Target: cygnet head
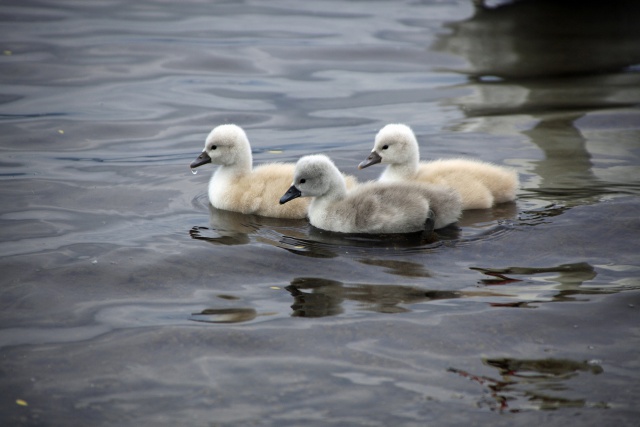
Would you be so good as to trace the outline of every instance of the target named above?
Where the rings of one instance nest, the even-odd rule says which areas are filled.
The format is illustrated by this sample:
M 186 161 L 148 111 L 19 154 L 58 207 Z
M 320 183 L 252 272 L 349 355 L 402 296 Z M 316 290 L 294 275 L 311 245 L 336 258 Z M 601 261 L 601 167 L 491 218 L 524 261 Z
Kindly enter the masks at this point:
M 331 159 L 324 155 L 319 154 L 301 157 L 296 164 L 293 184 L 280 200 L 280 204 L 283 204 L 298 197 L 321 197 L 335 190 L 339 194 L 346 193 L 346 185 L 343 177 Z
M 417 141 L 414 133 L 409 126 L 402 124 L 388 124 L 379 131 L 375 138 L 374 147 L 369 157 L 359 164 L 358 168 L 362 169 L 377 163 L 396 165 L 404 165 L 410 163 L 419 161 L 419 150 Z
M 242 128 L 233 124 L 224 124 L 216 127 L 210 132 L 205 141 L 205 146 L 203 152 L 189 165 L 192 169 L 205 164 L 210 163 L 227 166 L 233 166 L 237 164 L 247 165 L 251 166 L 252 160 L 250 145 L 246 134 Z

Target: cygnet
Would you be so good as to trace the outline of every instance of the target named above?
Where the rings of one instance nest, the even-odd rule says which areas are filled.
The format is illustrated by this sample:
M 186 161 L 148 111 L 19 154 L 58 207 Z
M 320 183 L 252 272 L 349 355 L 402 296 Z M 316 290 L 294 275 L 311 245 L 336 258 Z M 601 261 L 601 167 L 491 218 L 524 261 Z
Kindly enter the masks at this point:
M 252 168 L 252 156 L 250 144 L 246 134 L 242 128 L 233 124 L 224 124 L 214 128 L 206 138 L 204 150 L 189 166 L 193 169 L 208 163 L 219 165 L 209 181 L 208 194 L 211 205 L 219 209 L 269 217 L 297 219 L 305 218 L 307 214 L 308 202 L 304 200 L 298 200 L 285 206 L 279 204 L 278 199 L 290 185 L 293 179 L 295 163 L 268 163 Z M 356 185 L 356 179 L 348 176 L 349 185 Z
M 348 191 L 343 177 L 333 162 L 326 155 L 309 155 L 302 158 L 296 163 L 293 184 L 280 200 L 281 205 L 299 197 L 312 197 L 308 212 L 309 222 L 315 227 L 325 230 L 346 233 L 408 233 L 442 228 L 457 221 L 461 213 L 461 198 L 454 190 L 437 185 L 430 186 L 414 183 L 391 183 L 367 182 Z
M 391 182 L 410 181 L 446 185 L 456 190 L 462 196 L 462 209 L 484 209 L 489 208 L 496 204 L 515 200 L 519 182 L 517 172 L 510 168 L 472 159 L 444 159 L 427 162 L 420 162 L 419 147 L 414 133 L 411 128 L 403 124 L 389 124 L 382 128 L 375 137 L 374 147 L 368 158 L 359 164 L 358 168 L 362 169 L 375 164 L 380 163 L 388 165 L 379 178 L 379 182 Z

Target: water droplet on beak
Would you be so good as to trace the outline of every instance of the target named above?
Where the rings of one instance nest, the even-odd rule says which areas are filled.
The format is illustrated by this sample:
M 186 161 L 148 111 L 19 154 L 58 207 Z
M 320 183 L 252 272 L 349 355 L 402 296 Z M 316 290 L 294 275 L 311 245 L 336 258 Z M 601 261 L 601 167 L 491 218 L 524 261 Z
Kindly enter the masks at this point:
M 197 174 L 198 171 L 194 169 L 191 169 L 191 171 L 193 175 Z

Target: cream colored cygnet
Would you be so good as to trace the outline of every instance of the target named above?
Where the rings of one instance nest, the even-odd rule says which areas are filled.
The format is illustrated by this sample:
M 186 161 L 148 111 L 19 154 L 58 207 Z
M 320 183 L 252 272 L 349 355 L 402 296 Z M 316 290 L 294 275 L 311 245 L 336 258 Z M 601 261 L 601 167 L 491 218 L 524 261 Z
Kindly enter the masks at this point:
M 444 159 L 427 162 L 420 162 L 419 147 L 414 133 L 411 128 L 403 124 L 389 124 L 382 128 L 375 137 L 374 147 L 368 158 L 359 164 L 359 169 L 365 168 L 376 163 L 380 163 L 388 165 L 379 178 L 379 182 L 401 182 L 408 181 L 447 185 L 456 190 L 462 196 L 462 209 L 484 209 L 489 208 L 496 204 L 515 200 L 519 182 L 517 172 L 510 168 L 470 159 Z
M 206 138 L 204 150 L 190 166 L 193 169 L 208 163 L 219 165 L 209 181 L 208 194 L 211 205 L 219 209 L 263 216 L 281 218 L 299 219 L 307 217 L 308 200 L 299 200 L 283 206 L 278 203 L 280 197 L 289 187 L 293 179 L 295 163 L 268 163 L 253 168 L 251 148 L 246 134 L 241 127 L 231 124 L 224 124 L 214 128 Z M 349 185 L 356 185 L 356 179 L 348 176 Z
M 310 223 L 319 229 L 345 233 L 405 233 L 431 230 L 444 227 L 457 221 L 461 213 L 461 203 L 460 196 L 449 188 L 436 185 L 429 186 L 415 183 L 388 183 L 372 182 L 361 184 L 351 190 L 347 190 L 344 178 L 332 161 L 326 155 L 311 155 L 302 157 L 296 164 L 293 184 L 280 200 L 280 203 L 288 203 L 299 197 L 312 197 L 308 213 Z

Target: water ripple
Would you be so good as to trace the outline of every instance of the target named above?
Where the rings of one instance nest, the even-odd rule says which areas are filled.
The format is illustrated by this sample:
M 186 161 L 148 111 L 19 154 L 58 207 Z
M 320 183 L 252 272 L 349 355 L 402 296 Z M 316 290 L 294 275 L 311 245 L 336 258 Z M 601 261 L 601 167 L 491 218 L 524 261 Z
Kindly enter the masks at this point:
M 477 242 L 501 239 L 516 229 L 516 225 L 511 219 L 498 219 L 515 214 L 510 208 L 508 215 L 499 211 L 492 213 L 489 209 L 485 212 L 471 212 L 461 222 L 464 226 L 460 227 L 453 225 L 436 231 L 426 238 L 422 233 L 396 234 L 348 234 L 331 232 L 318 229 L 308 224 L 307 220 L 287 220 L 247 215 L 217 209 L 208 204 L 210 225 L 194 225 L 188 232 L 192 238 L 209 242 L 215 244 L 230 245 L 261 243 L 284 249 L 297 255 L 320 258 L 334 258 L 338 256 L 354 257 L 383 255 L 388 256 L 401 256 L 438 251 L 448 247 L 467 246 Z M 199 209 L 206 203 L 206 194 L 200 194 L 191 203 Z M 472 222 L 482 218 L 483 222 Z

